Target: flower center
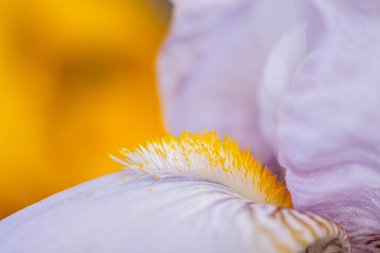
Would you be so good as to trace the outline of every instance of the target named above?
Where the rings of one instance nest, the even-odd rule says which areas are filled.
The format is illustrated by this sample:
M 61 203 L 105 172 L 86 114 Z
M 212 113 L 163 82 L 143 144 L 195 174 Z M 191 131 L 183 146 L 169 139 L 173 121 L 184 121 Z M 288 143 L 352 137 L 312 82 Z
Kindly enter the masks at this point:
M 125 165 L 127 169 L 131 169 L 138 172 L 154 176 L 157 180 L 167 177 L 178 176 L 196 180 L 205 180 L 226 186 L 234 190 L 244 197 L 257 203 L 266 204 L 271 204 L 284 207 L 292 207 L 291 197 L 284 184 L 278 182 L 276 176 L 271 174 L 271 172 L 253 157 L 248 149 L 244 150 L 240 150 L 237 142 L 231 140 L 226 136 L 223 141 L 215 132 L 211 132 L 202 134 L 194 134 L 187 132 L 183 132 L 178 138 L 169 136 L 151 141 L 132 150 L 122 149 L 121 153 L 126 157 L 124 161 L 116 159 Z

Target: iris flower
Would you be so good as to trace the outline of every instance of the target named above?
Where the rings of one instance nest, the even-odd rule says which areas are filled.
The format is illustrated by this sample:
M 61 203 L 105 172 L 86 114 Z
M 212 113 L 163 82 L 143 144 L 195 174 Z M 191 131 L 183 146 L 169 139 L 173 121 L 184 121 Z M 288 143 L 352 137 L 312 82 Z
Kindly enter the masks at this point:
M 296 209 L 310 211 L 332 220 L 344 227 L 350 236 L 353 248 L 367 252 L 380 251 L 380 95 L 380 2 L 371 0 L 260 1 L 239 0 L 233 1 L 178 1 L 171 34 L 162 52 L 160 66 L 160 77 L 166 104 L 166 119 L 175 135 L 184 130 L 195 132 L 206 129 L 216 129 L 219 134 L 233 136 L 244 146 L 250 148 L 256 157 L 271 167 L 276 174 L 284 175 Z
M 0 222 L 0 252 L 352 252 L 380 252 L 380 141 L 378 133 L 380 126 L 380 76 L 377 71 L 380 67 L 380 3 L 370 0 L 361 1 L 345 0 L 294 1 L 208 0 L 175 0 L 172 29 L 161 53 L 159 72 L 167 124 L 175 136 L 184 130 L 198 132 L 204 129 L 215 129 L 218 134 L 230 136 L 240 142 L 241 147 L 251 149 L 241 151 L 237 143 L 227 137 L 222 140 L 216 133 L 194 134 L 186 132 L 178 136 L 154 140 L 135 149 L 123 150 L 124 158 L 118 160 L 124 164 L 126 171 L 109 175 L 62 192 L 27 208 Z

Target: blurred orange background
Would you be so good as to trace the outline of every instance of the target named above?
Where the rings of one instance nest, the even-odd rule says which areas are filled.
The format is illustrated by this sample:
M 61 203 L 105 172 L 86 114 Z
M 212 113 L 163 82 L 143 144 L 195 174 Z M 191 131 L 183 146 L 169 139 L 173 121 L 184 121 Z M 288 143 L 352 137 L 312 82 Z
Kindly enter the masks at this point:
M 170 9 L 167 3 L 162 0 L 95 0 L 0 0 L 0 174 L 0 219 L 20 209 L 52 194 L 87 180 L 121 169 L 121 166 L 109 158 L 109 154 L 117 154 L 120 148 L 134 146 L 149 138 L 164 135 L 164 130 L 162 124 L 154 70 L 156 55 L 164 35 Z

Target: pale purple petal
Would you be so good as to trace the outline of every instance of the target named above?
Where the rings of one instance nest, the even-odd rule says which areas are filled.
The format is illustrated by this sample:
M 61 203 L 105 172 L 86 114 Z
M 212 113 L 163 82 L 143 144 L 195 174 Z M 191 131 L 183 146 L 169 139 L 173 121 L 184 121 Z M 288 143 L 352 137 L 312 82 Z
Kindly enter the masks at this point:
M 327 1 L 312 1 L 321 14 L 324 29 L 318 47 L 303 60 L 282 96 L 281 107 L 277 114 L 277 145 L 281 165 L 288 169 L 286 180 L 296 208 L 311 211 L 334 220 L 343 226 L 352 237 L 356 252 L 380 252 L 380 45 L 380 2 L 375 0 L 357 1 Z
M 340 249 L 344 252 L 349 252 L 348 237 L 338 226 L 324 219 L 308 213 L 302 213 L 289 209 L 255 204 L 243 198 L 236 192 L 224 186 L 210 182 L 192 180 L 181 177 L 174 177 L 158 180 L 151 176 L 123 172 L 110 175 L 81 185 L 60 193 L 21 211 L 0 222 L 0 252 L 11 252 L 24 253 L 31 252 L 46 253 L 121 252 L 141 253 L 152 252 L 162 253 L 187 252 L 211 253 L 216 252 L 271 252 L 275 253 L 288 252 L 302 252 L 308 247 L 308 252 L 317 253 L 324 249 Z
M 177 0 L 174 3 L 174 13 L 171 30 L 167 40 L 162 50 L 159 65 L 159 74 L 164 106 L 165 116 L 168 127 L 171 132 L 177 134 L 185 130 L 193 132 L 201 132 L 205 129 L 210 130 L 215 130 L 221 135 L 229 135 L 233 138 L 238 140 L 243 147 L 249 147 L 257 157 L 267 164 L 275 157 L 267 142 L 262 138 L 259 128 L 259 109 L 257 105 L 257 88 L 260 82 L 262 72 L 270 50 L 281 36 L 303 22 L 310 14 L 308 3 L 302 0 L 282 1 L 222 0 L 197 1 Z

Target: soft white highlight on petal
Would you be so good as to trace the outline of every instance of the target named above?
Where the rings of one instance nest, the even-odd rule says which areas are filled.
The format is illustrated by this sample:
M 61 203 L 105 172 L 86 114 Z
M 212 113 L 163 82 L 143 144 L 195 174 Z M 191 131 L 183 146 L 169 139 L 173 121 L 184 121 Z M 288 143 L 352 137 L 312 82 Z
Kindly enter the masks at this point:
M 289 85 L 292 81 L 293 76 L 300 63 L 304 58 L 306 54 L 306 24 L 300 24 L 291 31 L 282 36 L 270 53 L 264 69 L 262 81 L 259 87 L 257 96 L 261 117 L 259 122 L 261 131 L 263 135 L 271 146 L 272 150 L 277 154 L 277 116 L 278 110 L 281 106 L 282 99 Z
M 320 252 L 329 245 L 330 249 L 343 247 L 342 252 L 350 252 L 346 236 L 340 228 L 324 219 L 307 213 L 300 213 L 291 209 L 283 209 L 272 206 L 257 205 L 242 198 L 238 194 L 223 186 L 209 182 L 190 180 L 183 178 L 166 178 L 158 181 L 152 176 L 147 175 L 143 176 L 127 172 L 114 174 L 83 184 L 51 197 L 11 216 L 0 222 L 0 252 L 37 252 L 41 253 L 78 252 L 131 252 L 136 253 L 155 252 L 159 253 L 190 252 L 228 252 L 269 252 L 273 253 L 292 252 L 303 252 L 308 245 L 314 244 L 309 252 Z M 333 252 L 328 250 L 322 252 Z

